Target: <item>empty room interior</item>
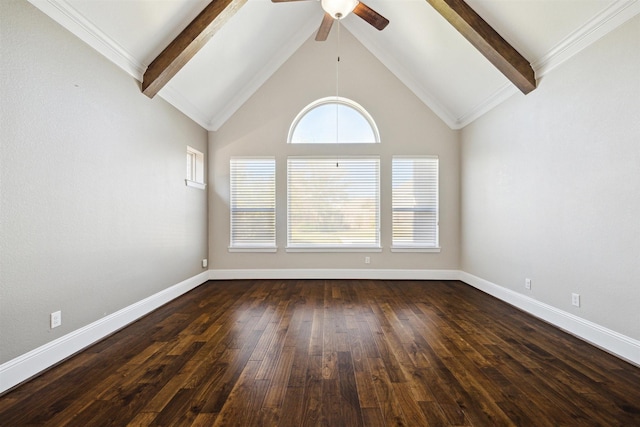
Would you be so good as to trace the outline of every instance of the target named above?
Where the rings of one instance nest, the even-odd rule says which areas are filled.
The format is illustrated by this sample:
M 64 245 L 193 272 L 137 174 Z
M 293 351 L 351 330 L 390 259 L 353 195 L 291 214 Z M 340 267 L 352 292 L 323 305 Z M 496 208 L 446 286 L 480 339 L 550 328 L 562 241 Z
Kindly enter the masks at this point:
M 579 426 L 640 426 L 640 0 L 381 0 L 359 1 L 225 0 L 1 0 L 0 11 L 0 426 L 42 425 L 435 426 Z

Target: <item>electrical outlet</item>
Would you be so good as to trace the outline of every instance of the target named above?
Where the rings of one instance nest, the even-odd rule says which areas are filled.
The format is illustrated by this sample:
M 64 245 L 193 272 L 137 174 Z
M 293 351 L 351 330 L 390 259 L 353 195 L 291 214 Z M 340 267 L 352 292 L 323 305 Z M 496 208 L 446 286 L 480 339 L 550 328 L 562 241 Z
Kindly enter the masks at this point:
M 531 290 L 531 279 L 527 278 L 525 280 L 525 288 L 529 290 Z
M 50 314 L 50 326 L 52 329 L 57 327 L 61 325 L 62 321 L 61 315 L 61 311 L 57 311 Z
M 371 257 L 367 256 L 365 258 L 365 264 L 370 264 L 370 258 Z
M 203 259 L 202 262 L 202 266 L 203 268 L 207 268 L 208 264 L 208 260 L 207 259 Z
M 580 307 L 580 295 L 576 293 L 572 293 L 572 305 L 578 307 Z

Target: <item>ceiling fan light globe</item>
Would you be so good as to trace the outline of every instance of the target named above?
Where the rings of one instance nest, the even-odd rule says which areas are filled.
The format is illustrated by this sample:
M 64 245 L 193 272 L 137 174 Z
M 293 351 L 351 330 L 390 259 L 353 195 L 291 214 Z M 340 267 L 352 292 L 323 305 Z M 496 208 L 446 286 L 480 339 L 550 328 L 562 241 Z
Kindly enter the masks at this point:
M 336 19 L 342 19 L 352 12 L 359 2 L 358 0 L 321 0 L 321 5 L 324 11 Z

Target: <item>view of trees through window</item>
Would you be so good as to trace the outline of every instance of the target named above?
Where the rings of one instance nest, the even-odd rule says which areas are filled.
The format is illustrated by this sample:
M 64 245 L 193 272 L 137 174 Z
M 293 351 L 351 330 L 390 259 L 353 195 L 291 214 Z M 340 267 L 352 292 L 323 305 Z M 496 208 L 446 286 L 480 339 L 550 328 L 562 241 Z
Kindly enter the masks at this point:
M 287 207 L 287 248 L 293 250 L 380 249 L 380 155 L 320 156 L 287 156 Z M 438 158 L 434 156 L 403 156 L 393 155 L 392 160 L 392 205 L 389 213 L 392 217 L 392 250 L 438 250 Z M 276 214 L 275 157 L 233 157 L 230 164 L 231 250 L 276 248 Z M 379 142 L 379 134 L 373 120 L 361 106 L 349 99 L 332 97 L 318 100 L 310 104 L 298 114 L 291 127 L 289 142 L 298 144 Z M 298 147 L 295 152 L 312 152 L 318 150 L 305 150 Z
M 379 158 L 353 157 L 340 159 L 330 158 L 306 158 L 290 157 L 288 161 L 288 247 L 379 247 Z

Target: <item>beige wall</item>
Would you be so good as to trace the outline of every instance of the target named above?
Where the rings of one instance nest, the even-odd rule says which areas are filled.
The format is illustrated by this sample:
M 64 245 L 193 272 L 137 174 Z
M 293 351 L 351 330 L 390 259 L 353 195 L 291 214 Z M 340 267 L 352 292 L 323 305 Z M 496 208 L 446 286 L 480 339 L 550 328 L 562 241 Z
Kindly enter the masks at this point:
M 640 18 L 635 17 L 543 78 L 537 90 L 526 96 L 515 96 L 462 131 L 462 270 L 635 339 L 640 339 L 640 176 Z M 571 293 L 580 293 L 582 306 L 578 308 L 571 305 Z M 533 279 L 531 292 L 524 289 L 526 277 Z
M 339 95 L 360 103 L 374 117 L 381 135 L 382 143 L 374 146 L 368 144 L 347 146 L 325 145 L 288 145 L 286 141 L 290 125 L 301 109 L 317 99 L 336 94 L 336 43 L 334 30 L 327 42 L 319 43 L 310 38 L 218 131 L 209 134 L 209 195 L 210 199 L 209 244 L 211 269 L 249 269 L 457 269 L 459 265 L 459 152 L 458 133 L 451 130 L 343 28 L 340 43 Z M 286 160 L 288 155 L 336 155 L 373 154 L 381 156 L 381 239 L 384 250 L 380 253 L 286 253 Z M 391 158 L 392 154 L 413 155 L 439 155 L 440 161 L 440 230 L 441 253 L 391 253 Z M 275 156 L 277 172 L 277 253 L 229 253 L 229 157 L 243 155 Z M 364 256 L 371 256 L 371 264 L 364 265 Z
M 1 0 L 0 5 L 0 163 L 0 364 L 202 272 L 200 261 L 207 256 L 206 192 L 185 186 L 186 145 L 190 145 L 206 152 L 207 132 L 160 99 L 150 100 L 139 92 L 139 83 L 25 1 Z M 49 313 L 62 309 L 62 327 L 49 329 Z

